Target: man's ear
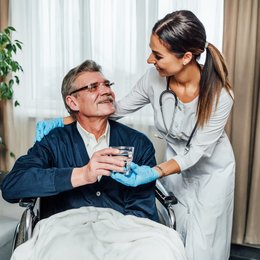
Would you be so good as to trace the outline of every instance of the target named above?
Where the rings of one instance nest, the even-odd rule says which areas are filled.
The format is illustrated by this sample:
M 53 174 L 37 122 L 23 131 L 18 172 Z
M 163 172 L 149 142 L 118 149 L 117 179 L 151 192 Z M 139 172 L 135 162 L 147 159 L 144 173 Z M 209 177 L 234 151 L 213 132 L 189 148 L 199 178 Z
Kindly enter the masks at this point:
M 76 98 L 73 96 L 70 95 L 66 97 L 66 103 L 70 108 L 72 111 L 79 111 L 78 103 Z
M 183 64 L 184 66 L 188 64 L 192 59 L 193 56 L 191 52 L 186 52 L 182 58 L 183 62 Z

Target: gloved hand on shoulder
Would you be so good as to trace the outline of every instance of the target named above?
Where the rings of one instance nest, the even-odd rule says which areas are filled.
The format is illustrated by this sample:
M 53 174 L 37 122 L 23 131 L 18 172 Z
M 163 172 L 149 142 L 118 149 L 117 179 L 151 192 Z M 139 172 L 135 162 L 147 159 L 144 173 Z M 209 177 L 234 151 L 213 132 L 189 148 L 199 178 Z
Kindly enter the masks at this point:
M 64 127 L 64 125 L 63 118 L 54 118 L 56 119 L 51 119 L 37 122 L 36 127 L 36 131 L 35 135 L 34 142 L 39 141 L 53 129 L 57 127 Z
M 134 187 L 151 182 L 159 178 L 161 176 L 160 175 L 157 171 L 152 168 L 148 166 L 142 165 L 144 166 L 139 166 L 136 164 L 132 162 L 130 166 L 130 174 L 126 175 L 116 172 L 112 172 L 110 176 L 115 180 L 127 186 L 131 186 Z

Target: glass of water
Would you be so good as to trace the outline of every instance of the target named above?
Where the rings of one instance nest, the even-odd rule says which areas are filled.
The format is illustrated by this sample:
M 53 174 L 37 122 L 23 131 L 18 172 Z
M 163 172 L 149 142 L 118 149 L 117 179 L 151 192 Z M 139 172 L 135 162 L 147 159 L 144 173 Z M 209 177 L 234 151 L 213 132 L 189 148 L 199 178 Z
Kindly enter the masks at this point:
M 122 156 L 126 157 L 125 165 L 124 168 L 125 168 L 123 174 L 128 175 L 130 171 L 130 165 L 133 159 L 134 149 L 134 147 L 130 146 L 114 146 L 110 148 L 118 149 L 120 152 L 117 154 L 112 156 Z

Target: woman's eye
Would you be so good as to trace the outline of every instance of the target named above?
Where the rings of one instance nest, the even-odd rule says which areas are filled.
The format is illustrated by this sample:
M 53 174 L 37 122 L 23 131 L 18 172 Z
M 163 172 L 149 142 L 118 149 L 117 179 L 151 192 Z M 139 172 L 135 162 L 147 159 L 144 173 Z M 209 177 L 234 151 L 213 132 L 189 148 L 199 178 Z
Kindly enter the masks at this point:
M 162 59 L 162 57 L 157 55 L 155 55 L 155 58 L 158 60 Z

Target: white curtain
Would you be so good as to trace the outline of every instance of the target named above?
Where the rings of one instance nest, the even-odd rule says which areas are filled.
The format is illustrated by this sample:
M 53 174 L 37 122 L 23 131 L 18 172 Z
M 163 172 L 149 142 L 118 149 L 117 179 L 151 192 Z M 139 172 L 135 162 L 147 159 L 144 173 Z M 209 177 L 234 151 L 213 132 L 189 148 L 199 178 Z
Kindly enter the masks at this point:
M 63 103 L 60 92 L 62 79 L 68 70 L 87 59 L 93 59 L 102 66 L 105 75 L 115 82 L 114 90 L 118 99 L 124 96 L 148 67 L 146 60 L 149 54 L 149 40 L 152 27 L 156 21 L 174 10 L 187 9 L 193 11 L 205 25 L 209 41 L 222 49 L 223 14 L 223 0 L 121 0 L 10 0 L 10 9 L 11 25 L 15 27 L 17 31 L 13 36 L 23 42 L 23 51 L 17 55 L 17 60 L 23 65 L 24 73 L 19 74 L 21 81 L 20 86 L 15 87 L 15 98 L 20 102 L 21 106 L 13 110 L 16 124 L 15 135 L 17 139 L 17 146 L 13 148 L 17 156 L 24 154 L 33 143 L 36 120 L 67 115 Z M 158 144 L 152 134 L 153 114 L 149 106 L 122 121 L 148 134 L 158 147 Z

